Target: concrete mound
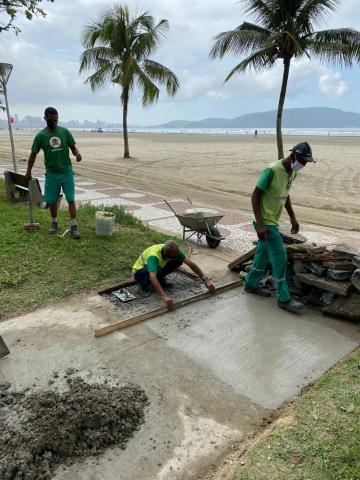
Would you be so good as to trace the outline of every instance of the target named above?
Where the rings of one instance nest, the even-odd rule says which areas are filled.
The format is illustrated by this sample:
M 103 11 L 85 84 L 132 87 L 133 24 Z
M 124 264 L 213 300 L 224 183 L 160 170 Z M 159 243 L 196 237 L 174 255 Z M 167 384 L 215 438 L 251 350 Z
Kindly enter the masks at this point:
M 105 384 L 91 384 L 78 377 L 67 379 L 68 389 L 62 393 L 57 390 L 46 390 L 11 392 L 9 384 L 0 385 L 0 480 L 47 480 L 51 478 L 57 466 L 62 464 L 69 465 L 86 457 L 102 453 L 109 446 L 119 446 L 125 450 L 127 442 L 141 426 L 144 421 L 144 409 L 148 402 L 146 394 L 140 387 L 132 385 L 112 386 Z

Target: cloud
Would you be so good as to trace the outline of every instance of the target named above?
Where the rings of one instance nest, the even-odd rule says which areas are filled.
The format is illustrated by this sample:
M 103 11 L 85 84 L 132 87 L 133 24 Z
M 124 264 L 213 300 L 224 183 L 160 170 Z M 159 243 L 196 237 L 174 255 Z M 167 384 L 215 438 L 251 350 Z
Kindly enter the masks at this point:
M 348 83 L 343 80 L 339 72 L 332 73 L 330 72 L 323 75 L 319 77 L 319 87 L 322 93 L 326 94 L 330 97 L 335 97 L 342 96 L 348 89 Z
M 273 70 L 260 73 L 249 72 L 244 75 L 239 75 L 224 83 L 225 76 L 241 59 L 228 55 L 223 60 L 210 61 L 208 56 L 214 36 L 220 32 L 234 28 L 245 19 L 236 0 L 222 0 L 221 6 L 217 0 L 142 0 L 135 3 L 142 10 L 149 10 L 157 21 L 163 18 L 169 19 L 170 27 L 167 37 L 153 58 L 162 63 L 175 72 L 181 83 L 181 88 L 175 99 L 170 99 L 161 91 L 159 104 L 144 112 L 144 116 L 159 117 L 154 120 L 159 123 L 169 117 L 199 118 L 205 111 L 207 115 L 235 116 L 248 111 L 276 108 L 283 70 L 280 61 Z M 69 117 L 81 119 L 86 114 L 89 119 L 104 118 L 117 120 L 121 111 L 119 88 L 109 85 L 93 94 L 88 85 L 84 85 L 85 75 L 78 74 L 81 45 L 81 30 L 86 23 L 97 18 L 108 2 L 101 0 L 57 0 L 52 4 L 46 4 L 47 18 L 29 22 L 19 17 L 19 22 L 22 32 L 18 37 L 12 34 L 1 34 L 0 59 L 15 65 L 9 84 L 9 92 L 11 104 L 21 116 L 25 114 L 36 114 L 49 104 L 58 105 Z M 287 95 L 287 104 L 307 100 L 309 104 L 330 98 L 352 98 L 355 106 L 356 88 L 356 75 L 360 76 L 359 69 L 344 81 L 339 74 L 316 62 L 306 61 L 292 62 Z M 360 9 L 356 8 L 359 0 L 345 0 L 326 27 L 351 25 L 360 30 Z M 134 122 L 142 113 L 141 94 L 135 90 L 132 100 L 130 115 L 134 115 Z

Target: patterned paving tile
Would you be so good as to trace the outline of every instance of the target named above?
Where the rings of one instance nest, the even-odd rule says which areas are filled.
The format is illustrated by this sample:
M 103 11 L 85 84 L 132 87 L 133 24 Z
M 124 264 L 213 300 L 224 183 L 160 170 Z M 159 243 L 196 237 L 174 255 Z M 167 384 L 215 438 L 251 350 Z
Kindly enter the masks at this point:
M 118 187 L 112 187 L 114 188 L 109 188 L 103 189 L 105 188 L 100 189 L 96 189 L 96 192 L 103 194 L 105 195 L 103 196 L 116 197 L 114 198 L 119 197 L 123 195 L 123 193 L 128 191 L 127 189 L 123 189 Z
M 173 233 L 182 236 L 182 228 L 178 221 L 176 217 L 172 216 L 171 217 L 164 219 L 150 221 L 149 224 L 150 225 L 163 231 L 165 231 Z
M 96 191 L 97 191 L 101 189 L 106 189 L 121 188 L 123 187 L 119 187 L 113 184 L 102 182 L 96 182 L 91 188 Z
M 125 211 L 131 213 L 139 209 L 140 208 L 141 208 L 140 206 L 130 205 L 125 205 L 124 208 Z
M 87 181 L 77 181 L 77 185 L 85 187 L 91 187 L 93 188 L 95 184 L 95 182 Z
M 89 202 L 94 205 L 110 206 L 115 205 L 122 206 L 141 220 L 160 230 L 182 236 L 182 226 L 164 201 L 167 197 L 126 187 L 122 187 L 108 183 L 96 181 L 79 176 L 76 180 L 76 202 L 80 204 Z M 170 203 L 178 214 L 200 211 L 216 214 L 225 215 L 218 225 L 222 234 L 227 237 L 220 245 L 216 251 L 232 257 L 253 247 L 253 240 L 257 239 L 252 224 L 253 215 L 249 212 L 238 212 L 196 203 L 190 205 L 184 198 L 172 198 Z M 308 241 L 320 244 L 328 244 L 347 243 L 357 247 L 360 243 L 360 233 L 339 231 L 330 228 L 303 224 L 301 233 L 307 237 Z M 33 177 L 38 179 L 43 192 L 45 180 L 43 165 L 33 167 Z M 13 164 L 4 161 L 0 166 L 0 176 L 7 170 L 13 171 Z M 190 242 L 207 248 L 205 238 L 198 244 L 196 235 L 189 240 Z M 26 170 L 26 163 L 19 166 L 19 172 L 24 174 Z M 66 202 L 62 203 L 66 207 Z
M 76 196 L 76 200 L 79 201 L 91 201 L 101 199 L 109 198 L 109 196 L 90 190 L 88 190 L 83 193 L 80 193 L 80 194 Z
M 127 193 L 123 193 L 122 192 L 121 197 L 128 198 L 139 198 L 147 196 L 143 193 L 133 192 L 129 192 Z
M 134 212 L 134 216 L 143 221 L 149 221 L 154 219 L 168 217 L 172 217 L 173 213 L 172 212 L 168 213 L 162 210 L 157 208 L 150 205 L 142 205 L 140 209 Z
M 143 205 L 147 204 L 162 208 L 162 206 L 165 206 L 165 210 L 169 210 L 169 209 L 164 202 L 165 198 L 167 197 L 163 197 L 155 196 L 151 194 L 144 194 L 140 197 L 136 198 L 136 202 Z
M 132 205 L 138 207 L 138 205 L 128 200 L 120 198 L 114 198 L 108 197 L 110 198 L 103 198 L 92 201 L 91 202 L 92 205 L 98 206 L 102 205 L 107 206 L 125 206 Z

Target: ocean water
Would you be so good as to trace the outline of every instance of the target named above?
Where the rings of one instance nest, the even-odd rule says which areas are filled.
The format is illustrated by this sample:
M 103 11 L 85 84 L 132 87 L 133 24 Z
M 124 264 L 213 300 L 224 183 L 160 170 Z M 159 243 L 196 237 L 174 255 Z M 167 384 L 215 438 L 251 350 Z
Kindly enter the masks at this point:
M 220 128 L 162 128 L 140 127 L 129 128 L 129 133 L 139 133 L 182 134 L 232 135 L 254 135 L 256 129 L 252 128 L 242 129 L 232 128 L 228 129 Z M 299 128 L 283 128 L 282 131 L 283 135 L 298 136 L 360 136 L 360 128 L 344 129 L 336 128 L 313 128 L 309 129 Z M 258 129 L 258 135 L 275 135 L 277 131 L 273 128 L 267 128 L 263 129 Z M 107 129 L 105 128 L 101 131 L 108 132 L 118 133 L 122 130 L 116 129 Z M 93 129 L 83 129 L 73 129 L 71 130 L 90 131 Z

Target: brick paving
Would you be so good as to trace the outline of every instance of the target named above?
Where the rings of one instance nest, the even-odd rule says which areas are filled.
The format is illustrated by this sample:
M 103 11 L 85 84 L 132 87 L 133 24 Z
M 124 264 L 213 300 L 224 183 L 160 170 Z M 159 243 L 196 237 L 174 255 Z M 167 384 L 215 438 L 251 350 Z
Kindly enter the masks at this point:
M 121 187 L 110 183 L 100 182 L 78 176 L 76 180 L 76 204 L 90 203 L 97 206 L 108 206 L 115 205 L 123 207 L 127 211 L 151 227 L 166 232 L 182 236 L 182 228 L 174 214 L 163 201 L 168 200 L 177 213 L 187 213 L 197 211 L 202 211 L 223 216 L 218 225 L 222 234 L 227 237 L 218 247 L 217 252 L 232 258 L 252 247 L 256 237 L 252 224 L 253 215 L 249 212 L 233 211 L 213 206 L 196 203 L 191 204 L 185 199 L 167 197 L 126 187 Z M 356 247 L 360 244 L 360 232 L 348 232 L 310 224 L 303 224 L 300 231 L 311 242 L 322 244 L 346 243 Z M 33 167 L 33 177 L 37 177 L 43 190 L 44 188 L 45 177 L 42 169 Z M 207 247 L 205 239 L 198 242 L 195 234 L 189 241 Z M 5 170 L 12 170 L 12 165 L 3 163 L 0 167 L 1 176 Z M 19 169 L 21 173 L 25 173 L 26 165 Z M 62 205 L 66 205 L 65 199 Z

